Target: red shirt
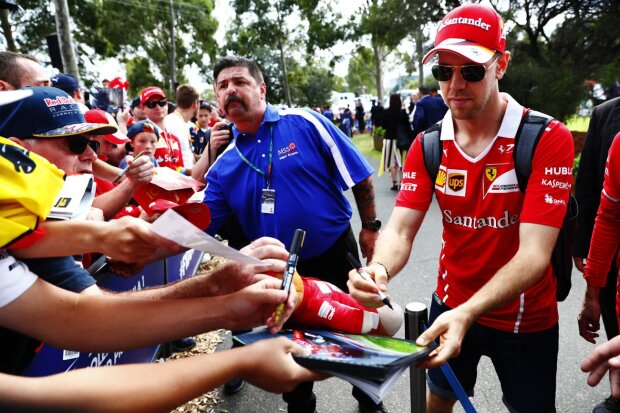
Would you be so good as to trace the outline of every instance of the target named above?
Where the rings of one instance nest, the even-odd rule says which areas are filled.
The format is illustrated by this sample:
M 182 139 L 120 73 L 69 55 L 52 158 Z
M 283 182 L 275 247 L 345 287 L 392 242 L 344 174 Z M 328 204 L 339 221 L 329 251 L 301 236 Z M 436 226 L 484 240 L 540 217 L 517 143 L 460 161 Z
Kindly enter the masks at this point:
M 157 146 L 154 155 L 159 167 L 168 167 L 175 170 L 179 167 L 183 167 L 183 163 L 181 155 L 181 149 L 179 139 L 174 135 L 169 132 L 160 130 L 160 137 L 157 142 Z
M 606 165 L 603 188 L 600 205 L 598 210 L 585 269 L 584 277 L 589 285 L 601 288 L 605 286 L 608 272 L 615 253 L 620 243 L 620 168 L 618 164 L 620 157 L 620 132 L 615 137 L 609 152 Z
M 375 333 L 379 322 L 379 317 L 377 311 L 373 309 L 365 308 L 349 295 L 345 293 L 333 284 L 314 278 L 302 277 L 304 291 L 303 300 L 289 319 L 295 325 L 308 328 L 329 330 L 355 334 Z
M 403 168 L 403 179 L 396 206 L 427 211 L 434 191 L 443 219 L 443 232 L 436 293 L 447 306 L 454 308 L 464 303 L 494 276 L 517 252 L 519 244 L 519 222 L 525 222 L 560 227 L 566 210 L 572 178 L 573 150 L 572 136 L 566 127 L 555 120 L 546 129 L 538 144 L 532 162 L 532 171 L 525 196 L 520 190 L 514 168 L 513 151 L 515 137 L 525 109 L 507 94 L 501 94 L 508 105 L 497 136 L 475 159 L 462 152 L 455 140 L 453 124 L 450 115 L 444 120 L 441 133 L 443 153 L 440 169 L 435 184 L 432 184 L 424 164 L 420 139 L 416 139 Z M 480 317 L 477 323 L 508 332 L 532 332 L 549 328 L 557 322 L 556 283 L 550 264 L 545 273 L 537 283 L 514 300 Z

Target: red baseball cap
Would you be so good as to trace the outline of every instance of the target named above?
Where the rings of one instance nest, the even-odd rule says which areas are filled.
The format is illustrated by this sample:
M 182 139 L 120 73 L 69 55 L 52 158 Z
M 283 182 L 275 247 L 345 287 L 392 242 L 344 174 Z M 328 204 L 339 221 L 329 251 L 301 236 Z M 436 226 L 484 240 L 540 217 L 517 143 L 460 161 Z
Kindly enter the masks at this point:
M 438 25 L 433 49 L 424 56 L 423 63 L 427 63 L 438 51 L 445 51 L 455 53 L 477 63 L 484 63 L 490 60 L 495 52 L 504 52 L 506 41 L 503 18 L 491 7 L 479 4 L 467 4 L 454 9 L 445 16 Z
M 152 86 L 145 88 L 141 91 L 140 96 L 140 104 L 143 105 L 152 98 L 155 97 L 159 97 L 166 98 L 166 96 L 164 92 L 161 88 L 153 86 Z
M 157 199 L 149 205 L 153 212 L 164 212 L 168 209 L 172 209 L 194 225 L 203 231 L 207 229 L 210 223 L 211 219 L 210 211 L 207 205 L 201 202 L 195 202 L 182 204 L 180 205 L 172 201 L 164 199 Z
M 87 111 L 84 115 L 87 122 L 92 123 L 109 125 L 113 126 L 117 129 L 116 133 L 103 135 L 108 141 L 114 144 L 124 144 L 130 141 L 125 134 L 124 134 L 119 130 L 118 125 L 112 116 L 108 113 L 102 110 L 98 109 L 92 109 Z

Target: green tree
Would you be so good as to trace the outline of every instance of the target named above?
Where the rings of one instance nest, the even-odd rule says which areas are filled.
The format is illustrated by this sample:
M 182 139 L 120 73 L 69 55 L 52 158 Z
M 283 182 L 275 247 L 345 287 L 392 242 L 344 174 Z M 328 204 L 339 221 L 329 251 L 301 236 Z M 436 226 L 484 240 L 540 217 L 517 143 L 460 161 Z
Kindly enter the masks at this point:
M 313 66 L 310 62 L 303 66 L 297 65 L 290 71 L 291 85 L 291 96 L 298 106 L 305 106 L 310 107 L 314 106 L 319 107 L 328 106 L 330 102 L 331 92 L 336 89 L 337 81 L 329 69 Z
M 371 49 L 363 46 L 359 46 L 354 54 L 349 61 L 348 68 L 348 72 L 346 79 L 350 91 L 351 91 L 360 95 L 366 93 L 376 95 L 376 89 L 374 63 L 374 54 Z
M 164 81 L 169 92 L 174 89 L 169 80 L 169 61 L 172 49 L 170 25 L 171 17 L 169 3 L 158 0 L 85 0 L 69 2 L 70 12 L 75 28 L 74 39 L 83 71 L 84 62 L 94 57 L 106 58 L 115 56 L 123 62 L 140 55 L 148 60 L 150 73 L 158 79 L 158 83 Z M 178 26 L 178 33 L 175 37 L 176 57 L 176 71 L 182 73 L 185 66 L 193 63 L 202 66 L 204 57 L 215 58 L 217 46 L 213 36 L 217 28 L 217 22 L 211 15 L 215 0 L 174 0 L 175 19 Z M 11 33 L 20 52 L 48 54 L 44 36 L 55 32 L 54 19 L 48 0 L 24 0 L 19 3 L 26 10 L 20 15 L 16 14 L 10 17 Z M 4 39 L 7 39 L 7 32 L 3 30 Z M 85 73 L 81 73 L 86 78 L 90 77 Z
M 383 101 L 384 94 L 383 85 L 383 66 L 386 59 L 409 33 L 419 33 L 427 23 L 439 19 L 444 13 L 444 7 L 453 5 L 454 1 L 448 2 L 417 0 L 366 0 L 363 9 L 361 20 L 353 33 L 352 38 L 360 41 L 369 40 L 373 52 L 376 90 L 379 100 Z M 417 48 L 421 49 L 422 45 Z
M 143 57 L 137 57 L 127 61 L 126 63 L 127 81 L 131 84 L 128 92 L 130 96 L 137 96 L 142 89 L 150 85 L 155 85 L 159 83 L 158 79 L 151 73 L 150 64 L 149 60 Z
M 586 81 L 591 79 L 607 82 L 607 86 L 617 79 L 617 67 L 620 48 L 620 4 L 615 0 L 597 1 L 544 1 L 520 0 L 509 3 L 510 8 L 501 12 L 505 19 L 516 25 L 507 38 L 507 47 L 512 53 L 509 69 L 500 86 L 527 107 L 532 107 L 564 120 L 574 112 L 579 103 L 588 97 Z
M 324 2 L 317 0 L 235 0 L 231 2 L 236 12 L 236 17 L 227 33 L 227 49 L 235 53 L 254 57 L 260 65 L 268 82 L 268 99 L 282 96 L 288 105 L 292 105 L 294 101 L 291 91 L 288 66 L 294 65 L 293 52 L 310 51 L 331 47 L 343 33 L 337 23 L 339 15 L 331 12 Z M 277 61 L 280 74 L 276 74 L 275 67 Z

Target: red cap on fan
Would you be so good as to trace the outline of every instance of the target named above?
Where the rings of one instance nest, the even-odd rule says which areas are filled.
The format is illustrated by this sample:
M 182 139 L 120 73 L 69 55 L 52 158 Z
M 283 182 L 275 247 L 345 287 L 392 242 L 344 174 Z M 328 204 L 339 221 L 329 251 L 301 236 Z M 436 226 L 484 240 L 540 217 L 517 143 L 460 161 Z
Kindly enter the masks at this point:
M 424 56 L 423 63 L 427 63 L 438 51 L 445 51 L 455 53 L 477 63 L 484 63 L 490 60 L 496 52 L 504 53 L 506 40 L 504 30 L 504 22 L 500 15 L 492 8 L 481 4 L 467 4 L 454 9 L 445 16 L 438 25 L 433 49 Z
M 164 199 L 158 199 L 152 202 L 149 206 L 153 212 L 163 212 L 168 209 L 172 209 L 188 221 L 200 229 L 204 231 L 209 227 L 211 216 L 210 211 L 207 205 L 201 202 L 193 202 L 180 205 L 172 201 Z

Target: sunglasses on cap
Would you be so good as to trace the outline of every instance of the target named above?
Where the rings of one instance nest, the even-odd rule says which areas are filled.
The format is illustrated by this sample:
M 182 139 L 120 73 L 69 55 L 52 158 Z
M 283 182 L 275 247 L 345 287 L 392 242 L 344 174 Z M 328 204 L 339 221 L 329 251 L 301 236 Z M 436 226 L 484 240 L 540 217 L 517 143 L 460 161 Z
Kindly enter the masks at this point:
M 155 101 L 149 101 L 145 103 L 145 106 L 151 109 L 154 109 L 157 105 L 161 107 L 163 107 L 167 105 L 168 104 L 167 99 L 161 99 L 163 100 Z
M 450 81 L 453 75 L 455 70 L 459 69 L 461 75 L 464 80 L 468 82 L 478 82 L 484 79 L 486 71 L 498 61 L 499 56 L 494 59 L 492 63 L 487 66 L 479 64 L 456 66 L 437 64 L 431 67 L 432 73 L 434 78 L 439 81 Z

